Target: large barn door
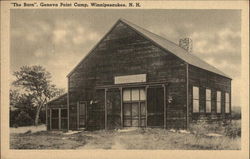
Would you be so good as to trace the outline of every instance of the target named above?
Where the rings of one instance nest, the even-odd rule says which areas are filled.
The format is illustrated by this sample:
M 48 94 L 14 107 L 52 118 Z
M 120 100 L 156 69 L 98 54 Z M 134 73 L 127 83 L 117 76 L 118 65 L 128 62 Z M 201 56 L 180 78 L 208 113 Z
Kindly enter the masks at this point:
M 108 89 L 106 93 L 107 94 L 106 98 L 107 112 L 107 128 L 109 129 L 120 128 L 121 126 L 121 100 L 120 89 L 116 88 L 111 88 L 113 89 Z
M 147 126 L 152 127 L 164 127 L 164 87 L 149 87 L 147 90 L 147 112 L 148 110 L 147 117 Z

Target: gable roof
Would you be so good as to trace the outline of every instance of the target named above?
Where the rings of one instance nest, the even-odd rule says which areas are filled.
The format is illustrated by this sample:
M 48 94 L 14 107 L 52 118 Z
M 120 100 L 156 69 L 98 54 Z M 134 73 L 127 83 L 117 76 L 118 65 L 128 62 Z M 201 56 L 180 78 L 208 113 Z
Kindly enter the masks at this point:
M 59 98 L 63 98 L 67 96 L 67 93 L 65 93 L 63 94 L 53 98 L 46 103 L 49 104 L 55 101 L 61 99 Z
M 100 40 L 97 44 L 81 61 L 68 75 L 69 76 L 72 74 L 79 64 L 85 60 L 88 56 L 98 45 L 112 30 L 119 22 L 121 22 L 130 27 L 130 28 L 138 33 L 145 38 L 149 40 L 163 49 L 173 54 L 189 64 L 208 71 L 215 73 L 228 78 L 231 79 L 231 77 L 227 75 L 213 66 L 209 64 L 193 54 L 188 52 L 187 51 L 176 44 L 166 39 L 147 30 L 124 19 L 119 19 L 106 35 Z

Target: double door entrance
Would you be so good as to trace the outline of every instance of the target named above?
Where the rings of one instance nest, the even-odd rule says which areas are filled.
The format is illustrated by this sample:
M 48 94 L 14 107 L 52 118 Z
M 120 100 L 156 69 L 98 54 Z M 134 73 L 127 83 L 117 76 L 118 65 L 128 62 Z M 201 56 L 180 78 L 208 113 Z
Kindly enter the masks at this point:
M 100 114 L 99 116 L 89 114 L 89 119 L 94 122 L 98 124 L 98 123 L 106 129 L 112 129 L 124 127 L 166 127 L 166 101 L 163 99 L 166 99 L 166 90 L 165 85 L 161 84 L 160 85 L 144 86 L 140 86 L 131 88 L 127 87 L 127 88 L 122 87 L 110 88 L 105 88 L 103 91 L 103 96 L 100 95 L 98 99 L 98 106 Z M 103 110 L 103 115 L 102 112 L 101 107 Z M 89 110 L 93 111 L 92 108 Z
M 122 97 L 123 103 L 123 126 L 126 127 L 145 127 L 146 125 L 146 98 L 145 89 L 143 88 L 130 88 L 128 89 L 124 89 L 123 92 L 123 99 Z

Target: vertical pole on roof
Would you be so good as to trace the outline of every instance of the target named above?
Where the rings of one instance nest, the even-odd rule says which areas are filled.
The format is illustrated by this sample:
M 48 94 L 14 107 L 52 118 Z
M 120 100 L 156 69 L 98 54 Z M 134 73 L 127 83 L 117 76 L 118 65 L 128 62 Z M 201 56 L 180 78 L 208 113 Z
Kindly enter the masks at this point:
M 121 101 L 120 100 L 121 104 L 121 126 L 123 129 L 123 92 L 122 87 L 120 87 L 120 91 Z
M 164 129 L 166 129 L 166 87 L 164 83 L 162 86 L 164 89 Z
M 107 130 L 107 88 L 105 88 L 105 130 Z
M 187 62 L 186 67 L 187 65 L 186 70 L 186 129 L 190 128 L 189 127 L 189 71 L 188 73 L 189 69 L 189 65 Z

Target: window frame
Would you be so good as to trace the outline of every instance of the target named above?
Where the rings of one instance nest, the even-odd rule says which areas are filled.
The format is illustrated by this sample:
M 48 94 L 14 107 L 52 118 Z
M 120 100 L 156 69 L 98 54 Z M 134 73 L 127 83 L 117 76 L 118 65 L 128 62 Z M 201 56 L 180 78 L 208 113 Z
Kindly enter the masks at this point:
M 230 106 L 230 93 L 229 92 L 225 92 L 225 114 L 230 114 L 231 113 Z M 227 102 L 228 104 L 228 113 L 227 111 L 226 107 L 227 109 Z M 227 93 L 228 95 L 228 103 L 227 100 Z
M 211 114 L 212 110 L 212 90 L 210 88 L 206 88 L 205 91 L 205 113 L 207 114 Z M 208 113 L 207 110 L 207 102 L 210 102 L 210 110 Z M 207 91 L 210 91 L 210 99 L 207 98 Z
M 196 113 L 200 113 L 200 87 L 198 86 L 193 86 L 192 89 L 192 113 Z M 194 101 L 198 101 L 198 111 L 196 111 L 194 112 Z M 194 98 L 194 88 L 198 88 L 198 98 Z
M 217 114 L 221 114 L 222 112 L 222 91 L 218 90 L 216 92 L 216 112 Z M 220 103 L 220 112 L 218 112 L 218 103 Z M 220 99 L 218 102 L 218 93 L 220 93 Z

